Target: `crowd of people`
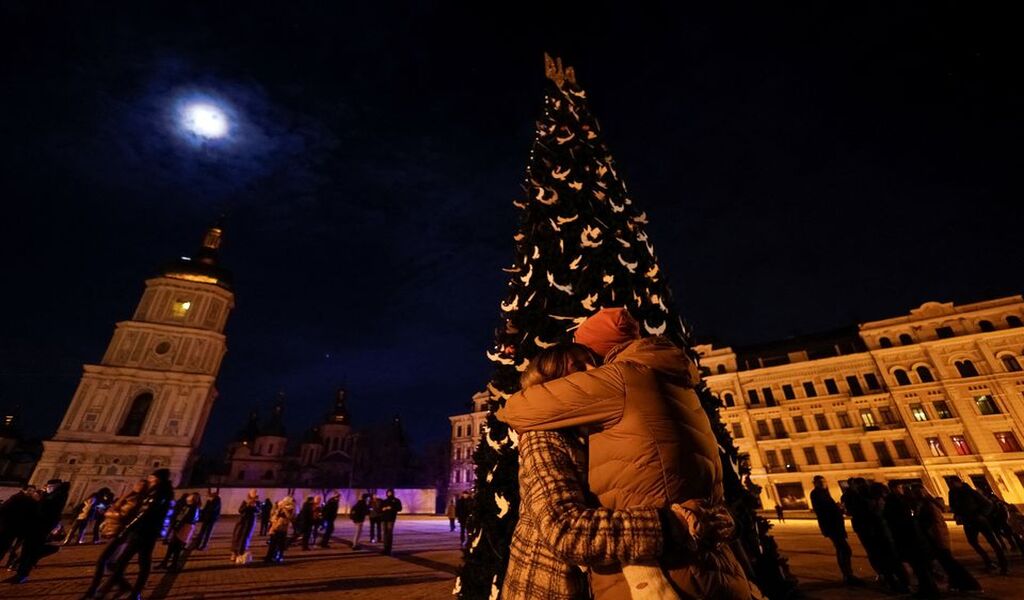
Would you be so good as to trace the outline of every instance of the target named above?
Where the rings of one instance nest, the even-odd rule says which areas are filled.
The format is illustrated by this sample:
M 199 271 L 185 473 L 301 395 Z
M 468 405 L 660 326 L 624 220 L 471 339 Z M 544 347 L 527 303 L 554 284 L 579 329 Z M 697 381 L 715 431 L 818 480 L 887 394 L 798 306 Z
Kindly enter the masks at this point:
M 852 586 L 860 586 L 866 583 L 854 574 L 851 562 L 852 552 L 847 539 L 845 516 L 849 516 L 851 526 L 867 555 L 869 563 L 878 580 L 895 593 L 905 593 L 911 590 L 911 572 L 916 583 L 918 597 L 932 598 L 940 596 L 939 580 L 944 579 L 950 591 L 965 592 L 982 590 L 979 582 L 951 553 L 949 529 L 944 514 L 951 511 L 957 524 L 962 525 L 969 544 L 982 559 L 986 572 L 1008 573 L 1007 552 L 1013 550 L 1024 554 L 1024 518 L 1015 506 L 1005 503 L 990 490 L 978 491 L 956 477 L 949 478 L 948 506 L 919 483 L 892 482 L 888 485 L 858 477 L 847 479 L 838 503 L 832 496 L 823 476 L 813 478 L 814 488 L 809 496 L 821 532 L 835 547 L 838 564 L 845 583 Z M 978 541 L 979 534 L 985 539 L 996 558 L 995 563 Z
M 71 518 L 66 529 L 62 521 L 68 499 L 69 483 L 52 479 L 43 489 L 28 486 L 0 504 L 0 559 L 15 573 L 6 583 L 24 583 L 40 559 L 58 551 L 60 545 L 84 544 L 87 532 L 92 531 L 92 543 L 106 543 L 99 556 L 84 598 L 100 598 L 114 590 L 139 599 L 151 572 L 154 551 L 161 539 L 167 548 L 156 569 L 174 572 L 182 570 L 190 552 L 206 550 L 222 512 L 219 491 L 209 489 L 205 501 L 199 493 L 188 492 L 175 499 L 168 469 L 158 469 L 117 499 L 107 487 L 93 493 L 70 509 Z M 286 549 L 295 543 L 307 551 L 313 548 L 330 548 L 340 507 L 340 492 L 335 492 L 326 499 L 319 495 L 308 496 L 300 507 L 291 495 L 274 502 L 268 498 L 261 500 L 256 490 L 251 490 L 241 503 L 230 541 L 230 561 L 243 565 L 252 561 L 250 547 L 255 533 L 265 537 L 268 549 L 263 561 L 272 565 L 283 562 Z M 363 521 L 370 520 L 370 542 L 381 542 L 383 554 L 391 554 L 397 515 L 403 510 L 401 502 L 390 488 L 382 498 L 366 492 L 348 513 L 356 528 L 351 547 L 359 550 Z M 126 577 L 126 568 L 135 560 L 139 569 L 133 582 Z

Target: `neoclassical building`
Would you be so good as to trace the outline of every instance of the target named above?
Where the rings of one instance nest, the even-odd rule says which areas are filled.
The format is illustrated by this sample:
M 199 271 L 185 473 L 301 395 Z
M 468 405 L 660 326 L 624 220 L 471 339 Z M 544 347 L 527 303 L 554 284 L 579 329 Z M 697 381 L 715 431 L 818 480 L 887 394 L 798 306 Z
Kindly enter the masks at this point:
M 187 478 L 217 393 L 215 382 L 226 350 L 225 325 L 234 302 L 230 273 L 217 262 L 223 229 L 218 226 L 208 229 L 195 259 L 182 257 L 145 282 L 145 290 L 131 319 L 118 323 L 106 352 L 99 364 L 84 364 L 84 373 L 56 434 L 44 443 L 44 451 L 30 482 L 39 485 L 54 477 L 70 481 L 73 500 L 104 486 L 119 494 L 157 467 L 170 468 L 175 485 Z
M 807 508 L 812 476 L 825 475 L 836 494 L 847 478 L 858 476 L 881 482 L 896 481 L 919 482 L 941 498 L 948 494 L 947 478 L 959 477 L 976 487 L 989 488 L 1008 502 L 1024 503 L 1024 328 L 1024 300 L 1020 295 L 969 304 L 928 302 L 904 315 L 825 334 L 744 348 L 697 346 L 706 383 L 725 403 L 722 414 L 740 451 L 749 455 L 753 481 L 763 487 L 761 500 L 765 507 Z
M 452 451 L 449 472 L 448 500 L 473 487 L 475 480 L 475 468 L 473 460 L 473 454 L 477 444 L 480 440 L 485 427 L 490 396 L 487 391 L 482 391 L 473 395 L 470 407 L 472 412 L 449 417 L 451 428 L 450 446 Z

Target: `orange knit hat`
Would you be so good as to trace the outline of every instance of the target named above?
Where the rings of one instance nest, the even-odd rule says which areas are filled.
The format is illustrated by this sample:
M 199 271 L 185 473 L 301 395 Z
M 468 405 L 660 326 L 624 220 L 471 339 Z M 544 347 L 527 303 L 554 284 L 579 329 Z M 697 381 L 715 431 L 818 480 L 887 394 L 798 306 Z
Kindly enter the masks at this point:
M 626 342 L 639 338 L 639 326 L 625 308 L 605 308 L 592 315 L 580 325 L 575 334 L 575 342 L 586 346 L 603 358 L 614 348 Z

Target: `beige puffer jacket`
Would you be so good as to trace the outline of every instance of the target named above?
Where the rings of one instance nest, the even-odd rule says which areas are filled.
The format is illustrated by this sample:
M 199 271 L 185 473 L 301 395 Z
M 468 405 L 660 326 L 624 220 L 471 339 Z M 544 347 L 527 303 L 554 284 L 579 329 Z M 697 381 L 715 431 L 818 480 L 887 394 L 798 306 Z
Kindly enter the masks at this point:
M 685 352 L 661 336 L 633 341 L 610 351 L 604 366 L 528 388 L 512 396 L 496 415 L 518 431 L 549 430 L 583 426 L 592 432 L 589 439 L 589 486 L 604 508 L 663 507 L 672 502 L 699 500 L 718 506 L 723 501 L 722 471 L 717 442 L 694 389 L 700 378 L 695 366 Z M 683 592 L 693 598 L 747 599 L 761 596 L 756 587 L 748 583 L 741 567 L 729 549 L 721 549 L 697 565 L 692 558 L 668 572 Z M 593 569 L 592 586 L 597 600 L 631 598 L 619 567 Z

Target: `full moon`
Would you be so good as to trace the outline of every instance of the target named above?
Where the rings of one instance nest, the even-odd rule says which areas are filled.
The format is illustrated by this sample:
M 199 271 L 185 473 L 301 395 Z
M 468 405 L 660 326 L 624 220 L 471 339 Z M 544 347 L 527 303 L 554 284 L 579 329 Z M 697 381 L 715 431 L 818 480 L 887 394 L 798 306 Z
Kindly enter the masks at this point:
M 223 138 L 227 133 L 229 124 L 227 115 L 222 109 L 215 105 L 207 103 L 192 103 L 185 107 L 182 114 L 182 124 L 185 129 L 197 136 L 209 139 Z

